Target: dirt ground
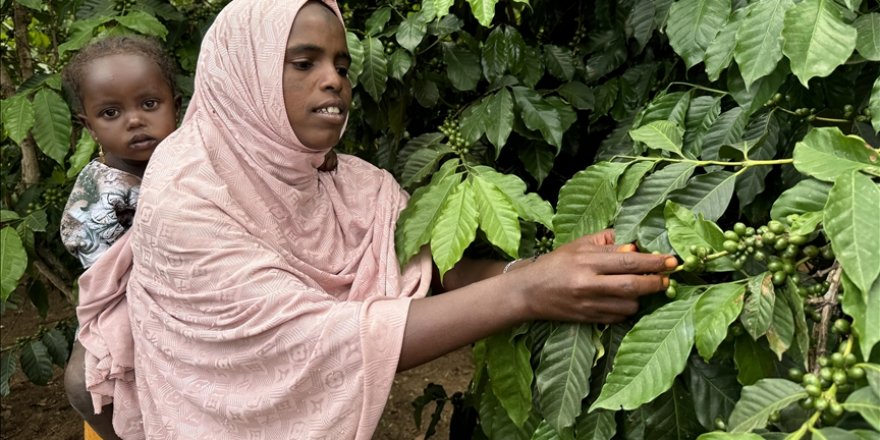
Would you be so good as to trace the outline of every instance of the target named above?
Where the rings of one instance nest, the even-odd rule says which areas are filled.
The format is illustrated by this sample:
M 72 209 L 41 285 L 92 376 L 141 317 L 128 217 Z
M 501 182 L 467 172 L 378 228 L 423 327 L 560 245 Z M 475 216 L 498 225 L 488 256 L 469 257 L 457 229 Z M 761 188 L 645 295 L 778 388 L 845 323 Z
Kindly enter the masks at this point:
M 70 408 L 64 395 L 62 371 L 56 367 L 56 375 L 47 386 L 37 386 L 30 383 L 19 370 L 10 381 L 11 393 L 0 401 L 0 440 L 78 440 L 83 438 L 82 422 L 78 415 Z M 449 395 L 466 389 L 473 371 L 470 349 L 466 347 L 429 363 L 397 375 L 385 410 L 374 439 L 400 440 L 421 439 L 433 410 L 433 404 L 426 407 L 423 413 L 421 430 L 415 426 L 411 402 L 422 393 L 425 386 L 432 382 L 443 385 Z M 18 312 L 7 310 L 0 322 L 0 339 L 4 348 L 14 342 L 17 337 L 34 333 L 41 323 L 35 312 L 31 309 Z M 452 404 L 446 404 L 436 433 L 431 439 L 448 439 L 449 422 L 452 411 Z M 46 321 L 51 323 L 69 315 L 70 309 L 55 303 Z

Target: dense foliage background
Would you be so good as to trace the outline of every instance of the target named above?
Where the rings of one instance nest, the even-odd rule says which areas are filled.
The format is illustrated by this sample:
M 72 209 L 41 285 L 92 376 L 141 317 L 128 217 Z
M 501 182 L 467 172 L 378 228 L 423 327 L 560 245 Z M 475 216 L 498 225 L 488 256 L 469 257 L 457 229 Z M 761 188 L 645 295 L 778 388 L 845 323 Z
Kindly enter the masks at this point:
M 414 196 L 398 224 L 397 247 L 402 263 L 428 244 L 442 273 L 466 254 L 512 258 L 543 252 L 585 234 L 613 225 L 620 242 L 636 241 L 644 250 L 676 253 L 684 262 L 675 272 L 676 287 L 645 301 L 641 315 L 628 324 L 605 328 L 539 321 L 481 341 L 473 347 L 477 370 L 470 391 L 453 397 L 432 386 L 416 406 L 451 401 L 458 410 L 453 435 L 496 438 L 661 439 L 876 438 L 880 423 L 880 172 L 877 132 L 880 126 L 880 6 L 875 0 L 604 0 L 573 2 L 469 0 L 342 2 L 353 61 L 350 76 L 356 87 L 348 131 L 340 148 L 394 172 Z M 58 72 L 70 55 L 97 35 L 133 31 L 162 38 L 179 62 L 187 95 L 202 33 L 225 2 L 85 0 L 69 1 L 0 0 L 3 32 L 0 38 L 2 100 L 2 308 L 31 307 L 45 315 L 48 295 L 60 294 L 75 303 L 77 263 L 65 253 L 57 235 L 59 213 L 77 173 L 95 153 L 95 143 L 74 124 L 62 97 Z M 8 378 L 18 371 L 43 384 L 66 359 L 74 320 L 67 319 L 2 350 L 0 393 L 8 393 Z

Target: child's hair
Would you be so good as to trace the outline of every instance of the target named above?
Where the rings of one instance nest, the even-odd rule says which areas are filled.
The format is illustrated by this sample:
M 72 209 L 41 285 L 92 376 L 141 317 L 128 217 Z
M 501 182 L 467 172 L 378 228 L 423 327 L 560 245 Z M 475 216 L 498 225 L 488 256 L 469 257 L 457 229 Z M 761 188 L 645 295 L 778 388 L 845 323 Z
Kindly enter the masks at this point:
M 118 35 L 101 38 L 92 42 L 75 54 L 63 69 L 62 76 L 63 86 L 67 93 L 70 104 L 75 114 L 83 113 L 81 84 L 83 73 L 90 62 L 103 57 L 120 54 L 131 54 L 140 55 L 156 63 L 159 67 L 164 79 L 176 96 L 179 92 L 175 78 L 177 71 L 175 63 L 168 55 L 157 40 L 136 35 Z

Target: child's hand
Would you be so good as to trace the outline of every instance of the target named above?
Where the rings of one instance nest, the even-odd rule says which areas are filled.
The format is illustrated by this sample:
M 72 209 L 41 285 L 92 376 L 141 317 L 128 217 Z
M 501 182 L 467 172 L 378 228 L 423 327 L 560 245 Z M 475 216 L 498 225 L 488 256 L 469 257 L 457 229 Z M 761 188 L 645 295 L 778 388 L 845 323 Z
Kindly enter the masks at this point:
M 325 171 L 323 172 L 332 171 L 336 169 L 338 162 L 337 156 L 334 150 L 331 150 L 326 153 L 324 161 L 318 169 L 320 171 Z

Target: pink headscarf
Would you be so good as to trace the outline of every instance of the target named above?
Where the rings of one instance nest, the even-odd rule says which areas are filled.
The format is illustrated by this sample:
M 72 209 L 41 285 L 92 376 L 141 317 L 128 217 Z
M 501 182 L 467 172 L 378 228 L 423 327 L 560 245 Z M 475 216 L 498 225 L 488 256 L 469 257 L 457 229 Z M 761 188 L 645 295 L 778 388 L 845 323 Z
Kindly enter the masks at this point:
M 326 151 L 313 151 L 299 142 L 288 122 L 282 95 L 282 64 L 291 23 L 306 1 L 234 0 L 218 16 L 202 43 L 193 97 L 182 126 L 159 146 L 144 177 L 137 216 L 128 241 L 133 262 L 127 290 L 138 398 L 147 438 L 212 439 L 370 438 L 382 413 L 398 362 L 410 299 L 425 295 L 430 281 L 430 259 L 422 254 L 401 273 L 394 249 L 394 225 L 407 197 L 388 173 L 356 158 L 340 154 L 336 172 L 318 172 Z M 82 279 L 86 311 L 104 296 L 120 295 L 106 275 L 126 266 L 127 245 L 113 247 Z M 113 339 L 114 328 L 84 324 L 83 343 L 88 349 L 95 338 Z M 113 422 L 117 428 L 131 425 L 131 416 Z M 324 1 L 338 15 L 336 2 Z M 109 380 L 115 367 L 109 366 L 104 376 Z

